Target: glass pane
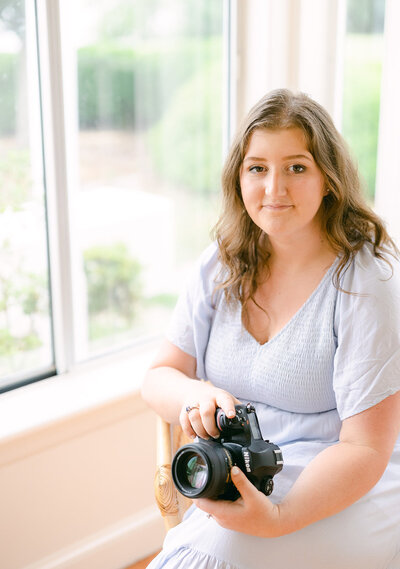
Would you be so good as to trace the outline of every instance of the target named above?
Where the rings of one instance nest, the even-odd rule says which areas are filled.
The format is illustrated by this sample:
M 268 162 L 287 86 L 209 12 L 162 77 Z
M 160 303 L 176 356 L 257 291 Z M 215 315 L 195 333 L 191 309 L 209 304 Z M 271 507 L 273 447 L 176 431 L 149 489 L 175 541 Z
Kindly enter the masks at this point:
M 42 162 L 39 97 L 37 75 L 34 14 L 25 10 L 25 2 L 16 1 L 0 2 L 0 258 L 0 389 L 8 384 L 13 376 L 22 377 L 35 374 L 52 365 L 53 360 L 49 308 L 47 244 Z
M 74 55 L 77 84 L 76 106 L 79 129 L 77 134 L 77 193 L 74 197 L 73 232 L 77 249 L 76 298 L 77 349 L 79 358 L 142 338 L 162 333 L 189 265 L 209 241 L 209 232 L 217 217 L 222 147 L 222 119 L 223 3 L 212 0 L 111 0 L 100 2 L 78 0 L 68 3 L 72 25 L 64 46 L 66 52 Z
M 359 164 L 360 171 L 365 183 L 367 196 L 372 203 L 374 201 L 379 121 L 380 90 L 383 54 L 383 41 L 385 0 L 347 0 L 347 29 L 345 47 L 344 91 L 343 112 L 343 134 L 350 145 Z

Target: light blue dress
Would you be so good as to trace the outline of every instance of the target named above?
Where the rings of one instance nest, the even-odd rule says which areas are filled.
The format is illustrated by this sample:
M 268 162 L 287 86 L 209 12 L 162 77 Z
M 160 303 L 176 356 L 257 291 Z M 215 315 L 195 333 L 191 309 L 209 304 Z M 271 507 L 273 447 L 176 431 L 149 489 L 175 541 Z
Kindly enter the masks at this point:
M 343 290 L 358 294 L 347 294 L 338 290 L 332 282 L 336 261 L 306 302 L 280 332 L 266 344 L 261 345 L 243 328 L 240 304 L 228 308 L 223 294 L 215 294 L 214 288 L 219 270 L 216 245 L 212 245 L 203 254 L 192 279 L 177 304 L 168 335 L 170 341 L 197 359 L 197 375 L 232 393 L 243 402 L 251 401 L 255 404 L 263 436 L 282 447 L 284 468 L 275 478 L 275 487 L 271 499 L 277 502 L 283 498 L 304 468 L 319 452 L 338 441 L 342 420 L 369 408 L 400 389 L 400 264 L 390 257 L 393 273 L 387 263 L 375 257 L 370 246 L 366 244 L 347 269 L 340 283 Z M 291 534 L 277 538 L 260 538 L 224 529 L 193 505 L 182 523 L 167 534 L 163 550 L 148 567 L 156 569 L 400 569 L 400 438 L 384 475 L 371 491 L 345 510 Z

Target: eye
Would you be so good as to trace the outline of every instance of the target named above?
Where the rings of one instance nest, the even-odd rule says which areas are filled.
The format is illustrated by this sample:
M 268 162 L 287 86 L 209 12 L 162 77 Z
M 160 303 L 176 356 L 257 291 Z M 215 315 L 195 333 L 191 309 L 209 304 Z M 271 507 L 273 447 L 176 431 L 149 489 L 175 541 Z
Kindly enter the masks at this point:
M 305 172 L 306 168 L 306 167 L 300 164 L 295 164 L 291 166 L 290 165 L 289 170 L 292 172 L 296 174 L 299 174 Z
M 260 173 L 265 171 L 265 168 L 263 166 L 259 166 L 255 165 L 249 168 L 249 172 L 254 173 Z

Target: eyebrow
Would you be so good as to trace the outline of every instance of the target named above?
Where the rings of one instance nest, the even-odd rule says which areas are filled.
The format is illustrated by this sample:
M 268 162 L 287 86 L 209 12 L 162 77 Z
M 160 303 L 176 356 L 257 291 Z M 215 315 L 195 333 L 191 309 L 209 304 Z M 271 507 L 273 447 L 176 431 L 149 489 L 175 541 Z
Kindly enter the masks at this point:
M 302 154 L 297 154 L 295 155 L 291 155 L 283 157 L 283 160 L 298 159 L 305 159 L 311 161 L 313 160 L 313 158 L 309 156 Z M 252 157 L 248 157 L 244 158 L 244 161 L 267 161 L 265 158 L 261 157 L 256 157 L 250 156 Z

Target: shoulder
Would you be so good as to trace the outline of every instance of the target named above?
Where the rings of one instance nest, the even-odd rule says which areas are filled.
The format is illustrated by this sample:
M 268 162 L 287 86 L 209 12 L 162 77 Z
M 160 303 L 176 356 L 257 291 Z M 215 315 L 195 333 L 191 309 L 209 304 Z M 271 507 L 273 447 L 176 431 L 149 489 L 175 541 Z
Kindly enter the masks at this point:
M 204 273 L 209 273 L 215 271 L 215 270 L 219 264 L 219 250 L 217 242 L 212 242 L 200 255 L 197 260 L 197 266 L 200 271 Z
M 399 259 L 389 253 L 384 253 L 383 258 L 375 256 L 372 245 L 367 243 L 360 250 L 346 269 L 341 281 L 341 288 L 348 292 L 359 294 L 371 294 L 390 291 L 394 294 L 400 294 L 400 264 Z
M 399 261 L 389 254 L 383 259 L 375 256 L 371 245 L 364 245 L 349 265 L 340 282 L 335 313 L 334 329 L 337 342 L 334 367 L 334 378 L 333 382 L 339 414 L 342 420 L 372 407 L 399 389 L 400 351 L 400 278 Z
M 400 265 L 398 260 L 389 254 L 384 258 L 375 257 L 372 246 L 368 244 L 363 247 L 349 264 L 340 280 L 340 287 L 338 292 L 335 313 L 335 331 L 344 326 L 348 326 L 354 331 L 358 330 L 361 335 L 365 335 L 367 330 L 371 326 L 382 331 L 386 329 L 385 335 L 389 329 L 395 330 L 400 329 Z
M 218 276 L 221 271 L 221 264 L 219 258 L 219 249 L 217 243 L 213 242 L 203 251 L 197 260 L 195 272 L 204 286 L 208 285 L 214 288 L 215 285 L 218 279 Z
M 217 242 L 213 242 L 201 253 L 196 262 L 190 278 L 186 288 L 188 293 L 201 302 L 205 300 L 210 303 L 217 284 L 218 284 L 221 273 L 221 264 L 219 258 L 219 250 Z

